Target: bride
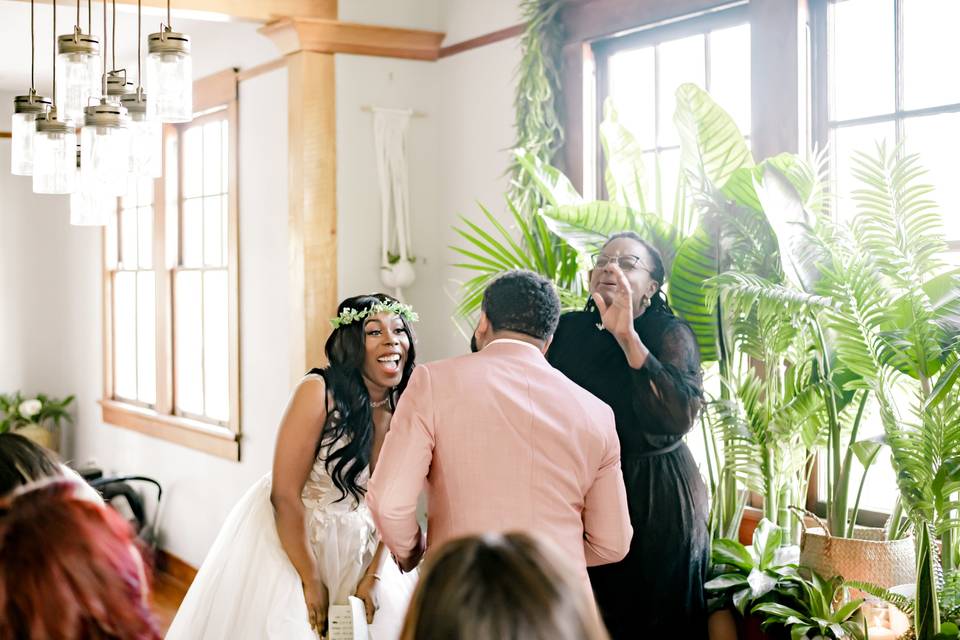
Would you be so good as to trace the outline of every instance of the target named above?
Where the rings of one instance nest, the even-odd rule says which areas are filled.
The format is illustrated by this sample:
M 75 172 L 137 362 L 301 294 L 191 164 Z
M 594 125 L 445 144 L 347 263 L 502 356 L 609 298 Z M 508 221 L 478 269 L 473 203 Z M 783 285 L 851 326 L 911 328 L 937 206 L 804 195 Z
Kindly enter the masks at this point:
M 329 367 L 312 370 L 295 389 L 279 428 L 273 470 L 252 487 L 232 510 L 171 625 L 166 640 L 260 639 L 313 640 L 324 633 L 329 604 L 346 604 L 351 594 L 364 601 L 372 640 L 397 639 L 416 575 L 401 573 L 389 554 L 385 554 L 364 499 L 365 487 L 388 429 L 393 410 L 414 369 L 415 349 L 410 323 L 418 319 L 411 308 L 384 294 L 351 297 L 340 304 L 333 332 L 325 346 Z

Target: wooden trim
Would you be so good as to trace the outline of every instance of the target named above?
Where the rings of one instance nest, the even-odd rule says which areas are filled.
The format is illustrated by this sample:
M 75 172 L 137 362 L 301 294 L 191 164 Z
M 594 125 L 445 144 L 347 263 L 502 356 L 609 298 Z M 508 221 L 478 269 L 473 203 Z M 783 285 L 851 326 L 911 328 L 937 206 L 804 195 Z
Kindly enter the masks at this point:
M 299 380 L 310 367 L 321 366 L 324 361 L 324 343 L 331 330 L 328 319 L 335 314 L 338 292 L 337 265 L 336 95 L 334 55 L 303 51 L 289 56 L 288 106 L 289 154 L 288 164 L 289 224 L 289 252 L 291 305 L 290 343 L 291 347 L 291 383 Z
M 240 299 L 239 204 L 239 177 L 238 170 L 239 147 L 242 142 L 239 138 L 238 105 L 237 99 L 228 103 L 227 112 L 228 144 L 228 161 L 227 262 L 228 296 L 228 382 L 229 424 L 232 431 L 239 437 L 242 421 L 241 382 L 242 373 L 240 363 L 241 347 L 240 326 Z
M 171 8 L 174 14 L 174 27 L 177 23 L 176 18 L 197 18 L 196 13 L 203 13 L 224 15 L 239 20 L 265 22 L 281 16 L 292 15 L 316 18 L 337 19 L 338 0 L 170 0 Z M 143 7 L 167 9 L 167 0 L 142 0 Z M 117 0 L 117 4 L 137 6 L 137 0 Z M 51 0 L 37 0 L 37 4 L 50 4 Z M 30 0 L 18 0 L 25 3 Z
M 570 43 L 590 42 L 599 39 L 616 35 L 623 35 L 629 32 L 679 18 L 719 9 L 740 3 L 727 0 L 648 0 L 644 2 L 633 0 L 579 0 L 568 3 L 562 11 L 562 19 L 565 27 L 566 41 Z
M 11 132 L 4 131 L 0 131 L 0 139 L 9 139 L 13 136 Z
M 197 115 L 219 107 L 224 107 L 237 100 L 238 94 L 238 74 L 236 69 L 228 69 L 197 80 L 193 83 L 193 112 Z
M 171 415 L 164 415 L 150 409 L 111 400 L 100 400 L 102 422 L 114 426 L 129 429 L 146 435 L 178 444 L 219 457 L 233 461 L 239 461 L 239 435 L 227 428 Z
M 244 70 L 240 70 L 237 74 L 237 79 L 239 83 L 265 74 L 281 68 L 286 68 L 287 64 L 286 58 L 280 57 L 265 63 Z
M 188 563 L 172 553 L 164 549 L 158 549 L 156 555 L 156 573 L 162 573 L 186 591 L 195 580 L 198 570 Z
M 327 54 L 340 53 L 423 60 L 437 60 L 444 34 L 439 32 L 405 29 L 328 20 L 296 17 L 276 19 L 263 27 L 258 31 L 272 40 L 283 55 L 290 55 L 301 51 Z
M 439 58 L 443 58 L 505 40 L 522 35 L 526 28 L 526 22 L 506 28 L 448 46 L 441 47 L 439 51 Z

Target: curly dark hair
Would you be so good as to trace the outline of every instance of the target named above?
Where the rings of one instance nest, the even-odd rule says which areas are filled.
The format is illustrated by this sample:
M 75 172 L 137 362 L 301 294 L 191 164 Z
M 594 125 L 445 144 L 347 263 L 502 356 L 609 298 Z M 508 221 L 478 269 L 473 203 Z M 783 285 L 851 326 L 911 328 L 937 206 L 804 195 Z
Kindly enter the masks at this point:
M 369 393 L 363 379 L 362 371 L 366 353 L 364 323 L 360 321 L 347 324 L 335 329 L 326 342 L 325 351 L 329 364 L 324 370 L 315 369 L 311 372 L 321 374 L 333 399 L 333 410 L 328 411 L 327 420 L 316 448 L 317 456 L 323 447 L 345 438 L 346 444 L 329 454 L 324 461 L 328 473 L 344 499 L 348 494 L 359 500 L 365 492 L 365 487 L 358 483 L 358 477 L 369 466 L 374 432 Z M 391 407 L 395 407 L 412 374 L 416 359 L 415 336 L 407 320 L 401 319 L 410 341 L 401 381 L 390 397 Z M 380 293 L 349 298 L 339 304 L 337 315 L 347 308 L 365 312 L 379 303 L 398 302 L 393 297 Z
M 556 330 L 560 314 L 560 305 L 559 298 L 553 284 L 547 279 L 533 272 L 524 270 L 513 270 L 505 273 L 494 280 L 485 290 L 481 308 L 487 317 L 494 331 L 510 331 L 520 333 L 542 340 L 550 338 Z

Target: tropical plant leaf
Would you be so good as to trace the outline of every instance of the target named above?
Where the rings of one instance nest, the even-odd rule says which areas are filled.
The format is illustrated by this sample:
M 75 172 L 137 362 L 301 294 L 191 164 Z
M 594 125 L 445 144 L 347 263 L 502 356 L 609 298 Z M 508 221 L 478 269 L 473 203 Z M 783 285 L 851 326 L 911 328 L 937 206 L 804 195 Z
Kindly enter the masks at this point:
M 713 101 L 709 94 L 692 83 L 685 83 L 676 90 L 676 110 L 674 119 L 681 141 L 681 167 L 684 174 L 701 176 L 717 188 L 722 188 L 736 169 L 755 165 L 744 138 L 727 112 Z
M 600 137 L 606 163 L 605 181 L 609 198 L 617 203 L 637 211 L 647 211 L 643 188 L 643 183 L 645 170 L 642 155 L 642 148 L 633 135 L 619 120 L 612 99 L 608 97 L 603 106 L 604 118 L 600 125 Z

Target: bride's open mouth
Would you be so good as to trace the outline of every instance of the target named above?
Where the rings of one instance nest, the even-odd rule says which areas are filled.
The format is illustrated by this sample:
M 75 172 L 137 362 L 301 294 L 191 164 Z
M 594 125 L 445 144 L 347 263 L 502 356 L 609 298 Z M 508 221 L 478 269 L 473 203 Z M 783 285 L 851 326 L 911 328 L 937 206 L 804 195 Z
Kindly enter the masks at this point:
M 382 370 L 388 375 L 394 375 L 400 371 L 402 362 L 402 355 L 395 352 L 378 357 L 377 361 Z

